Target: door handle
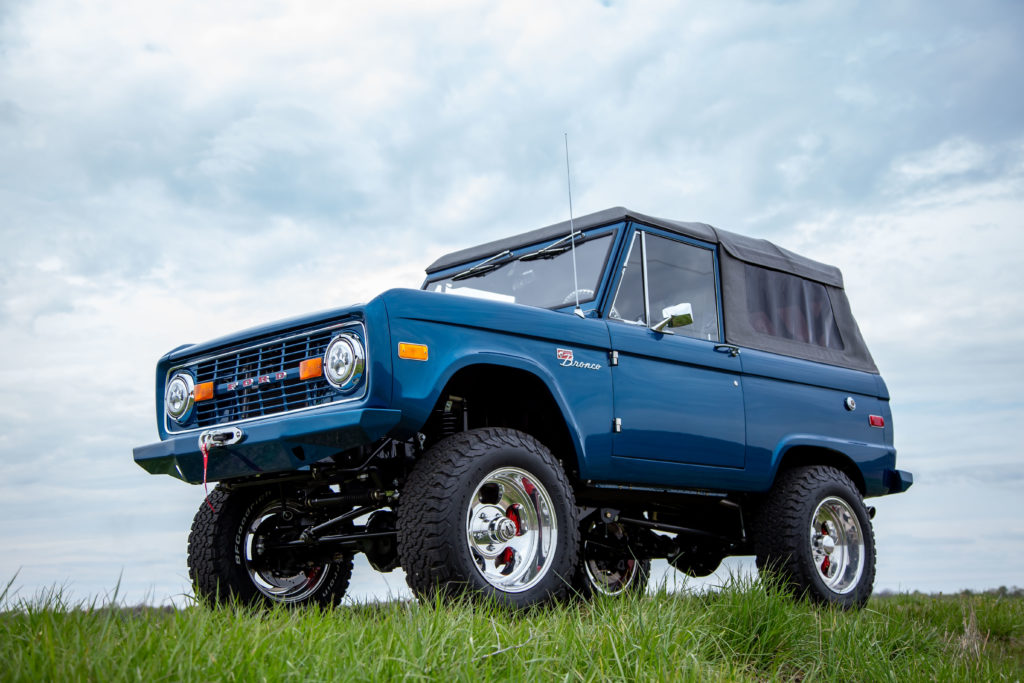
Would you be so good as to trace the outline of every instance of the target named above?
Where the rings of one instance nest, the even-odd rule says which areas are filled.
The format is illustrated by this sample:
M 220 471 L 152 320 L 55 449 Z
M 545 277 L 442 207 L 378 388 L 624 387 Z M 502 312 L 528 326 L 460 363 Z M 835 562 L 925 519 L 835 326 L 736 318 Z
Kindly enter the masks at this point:
M 739 347 L 733 345 L 727 344 L 716 344 L 714 347 L 714 351 L 721 353 L 728 353 L 732 357 L 737 357 L 740 353 Z

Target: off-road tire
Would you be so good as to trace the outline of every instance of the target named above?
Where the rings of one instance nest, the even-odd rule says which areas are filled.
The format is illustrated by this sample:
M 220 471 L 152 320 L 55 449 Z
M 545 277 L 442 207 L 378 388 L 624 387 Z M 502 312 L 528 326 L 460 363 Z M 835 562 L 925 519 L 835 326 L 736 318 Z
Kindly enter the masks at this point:
M 192 523 L 188 544 L 188 559 L 189 575 L 199 599 L 208 604 L 229 604 L 236 601 L 245 605 L 268 606 L 278 603 L 299 606 L 313 603 L 323 606 L 333 606 L 343 597 L 350 581 L 352 570 L 352 555 L 347 555 L 340 561 L 322 565 L 326 576 L 311 594 L 299 600 L 276 599 L 261 592 L 248 572 L 244 549 L 246 530 L 253 520 L 270 502 L 279 497 L 279 491 L 255 488 L 227 489 L 218 486 L 200 506 Z
M 416 465 L 403 486 L 397 511 L 398 553 L 410 587 L 418 597 L 430 599 L 437 593 L 445 597 L 491 598 L 514 607 L 527 607 L 561 599 L 569 593 L 579 542 L 577 515 L 573 493 L 564 470 L 548 449 L 529 434 L 506 428 L 482 428 L 459 433 L 442 440 L 428 450 Z M 471 499 L 479 484 L 499 468 L 519 468 L 534 477 L 546 490 L 556 515 L 557 535 L 547 568 L 534 585 L 519 592 L 502 590 L 488 582 L 479 569 L 468 544 L 467 514 L 473 503 Z
M 863 607 L 871 595 L 875 572 L 875 549 L 872 525 L 861 495 L 851 480 L 839 470 L 829 466 L 809 466 L 791 469 L 780 474 L 755 520 L 754 539 L 757 566 L 760 571 L 771 573 L 781 581 L 783 586 L 798 596 L 805 596 L 818 603 L 835 605 L 846 609 Z M 864 549 L 862 560 L 863 568 L 859 578 L 847 592 L 839 593 L 829 588 L 822 579 L 812 555 L 810 535 L 812 516 L 820 504 L 830 497 L 841 499 L 855 515 L 862 534 Z

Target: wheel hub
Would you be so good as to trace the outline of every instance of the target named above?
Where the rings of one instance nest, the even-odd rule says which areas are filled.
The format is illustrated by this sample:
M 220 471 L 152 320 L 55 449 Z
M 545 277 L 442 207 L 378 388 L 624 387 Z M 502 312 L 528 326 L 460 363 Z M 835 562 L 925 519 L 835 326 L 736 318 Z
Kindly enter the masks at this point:
M 470 519 L 469 534 L 478 551 L 488 558 L 497 557 L 504 548 L 499 546 L 506 543 L 517 535 L 517 526 L 514 520 L 510 519 L 502 508 L 494 505 L 485 505 L 478 508 L 475 515 Z
M 503 543 L 513 538 L 516 534 L 516 525 L 511 519 L 504 517 L 491 522 L 491 537 L 498 542 Z

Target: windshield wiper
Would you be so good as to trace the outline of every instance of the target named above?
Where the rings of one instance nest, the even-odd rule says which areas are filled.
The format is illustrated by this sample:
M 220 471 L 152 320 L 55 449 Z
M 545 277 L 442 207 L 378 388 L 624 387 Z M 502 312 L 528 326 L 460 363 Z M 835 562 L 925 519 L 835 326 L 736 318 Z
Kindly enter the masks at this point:
M 512 254 L 511 250 L 506 250 L 489 258 L 482 262 L 456 274 L 450 278 L 453 282 L 479 276 L 496 269 L 508 263 L 510 259 L 502 261 L 497 260 Z
M 573 244 L 565 244 L 574 238 L 578 237 L 577 243 L 583 239 L 583 231 L 577 231 L 537 251 L 529 253 L 519 257 L 519 261 L 527 261 L 547 258 L 551 258 L 571 249 Z

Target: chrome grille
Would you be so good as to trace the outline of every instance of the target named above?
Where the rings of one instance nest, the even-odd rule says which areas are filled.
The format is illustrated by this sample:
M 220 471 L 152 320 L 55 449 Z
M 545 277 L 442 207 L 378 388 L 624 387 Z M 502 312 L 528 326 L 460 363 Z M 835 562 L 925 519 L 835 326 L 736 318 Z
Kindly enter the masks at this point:
M 193 364 L 196 385 L 208 382 L 214 382 L 214 397 L 195 404 L 195 422 L 185 428 L 204 427 L 281 413 L 325 404 L 343 398 L 322 376 L 307 380 L 299 380 L 299 366 L 303 360 L 322 357 L 328 344 L 338 330 L 337 326 L 266 342 L 261 345 L 200 360 Z M 264 383 L 257 381 L 261 377 L 273 378 Z M 242 386 L 246 380 L 252 381 L 251 386 Z

